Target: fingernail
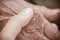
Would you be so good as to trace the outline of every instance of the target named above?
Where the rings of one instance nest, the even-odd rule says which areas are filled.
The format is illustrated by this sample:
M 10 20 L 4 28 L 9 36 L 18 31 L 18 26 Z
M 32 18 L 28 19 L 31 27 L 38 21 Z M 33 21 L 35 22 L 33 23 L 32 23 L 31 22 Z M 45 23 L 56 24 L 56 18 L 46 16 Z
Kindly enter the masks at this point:
M 30 8 L 26 8 L 21 12 L 18 14 L 22 15 L 26 15 L 33 14 L 33 10 Z

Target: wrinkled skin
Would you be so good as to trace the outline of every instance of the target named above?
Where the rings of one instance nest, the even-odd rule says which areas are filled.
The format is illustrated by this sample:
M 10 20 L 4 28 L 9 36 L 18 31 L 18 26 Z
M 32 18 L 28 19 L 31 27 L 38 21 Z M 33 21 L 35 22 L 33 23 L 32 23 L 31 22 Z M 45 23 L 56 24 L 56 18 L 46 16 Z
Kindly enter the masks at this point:
M 51 38 L 51 40 L 55 39 L 58 35 L 59 32 L 57 26 L 55 24 L 48 22 L 49 21 L 45 19 L 41 14 L 37 13 L 35 13 L 35 14 L 31 21 L 27 26 L 23 28 L 21 34 L 19 34 L 18 38 L 20 39 L 21 37 L 21 40 L 50 40 Z M 48 24 L 48 25 L 47 26 L 47 24 Z M 29 37 L 29 38 L 28 39 L 28 37 Z
M 28 25 L 25 26 L 21 31 L 21 33 L 19 33 L 19 35 L 17 36 L 16 40 L 53 40 L 58 37 L 58 34 L 59 34 L 59 30 L 58 30 L 58 27 L 54 23 L 51 23 L 50 21 L 53 21 L 56 20 L 58 18 L 58 11 L 57 12 L 55 12 L 56 10 L 52 10 L 52 9 L 51 10 L 43 6 L 34 6 L 32 7 L 32 5 L 29 5 L 28 7 L 31 7 L 34 10 L 34 15 L 31 21 Z M 10 19 L 10 17 L 16 15 L 16 14 L 12 14 L 13 12 L 12 11 L 8 11 L 8 13 L 4 14 L 5 12 L 3 13 L 1 12 L 1 16 L 3 16 L 4 18 L 0 20 L 0 28 L 1 28 L 0 30 L 2 29 L 2 27 L 4 27 L 7 21 Z M 50 14 L 50 11 L 52 14 L 55 14 L 51 16 Z M 47 14 L 49 13 L 49 18 Z M 56 19 L 53 19 L 53 18 L 56 18 Z M 11 14 L 9 14 L 11 12 Z M 23 5 L 26 6 L 26 5 Z M 46 9 L 44 10 L 44 9 Z M 48 12 L 46 13 L 46 12 Z M 53 16 L 55 16 L 53 17 Z M 22 3 L 21 3 L 22 4 Z M 40 8 L 40 9 L 39 9 Z M 7 10 L 7 9 L 6 10 Z M 43 10 L 43 11 L 42 10 Z M 47 11 L 46 11 L 47 10 Z M 48 10 L 49 10 L 49 11 Z M 57 14 L 56 13 L 57 13 Z M 52 18 L 52 19 L 51 18 Z M 49 21 L 48 21 L 49 20 Z

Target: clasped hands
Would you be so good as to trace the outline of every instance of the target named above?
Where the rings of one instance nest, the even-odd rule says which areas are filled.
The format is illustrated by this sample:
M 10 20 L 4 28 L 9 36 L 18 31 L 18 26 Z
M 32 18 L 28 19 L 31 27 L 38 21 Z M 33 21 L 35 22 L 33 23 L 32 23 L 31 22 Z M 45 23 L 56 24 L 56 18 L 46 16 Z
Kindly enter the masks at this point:
M 57 25 L 53 23 L 51 23 L 51 22 L 56 20 L 59 16 L 60 15 L 59 12 L 60 10 L 56 9 L 49 9 L 43 6 L 41 6 L 40 10 L 38 7 L 40 6 L 38 6 L 34 8 L 26 8 L 21 12 L 16 15 L 11 17 L 10 19 L 6 24 L 0 33 L 1 33 L 1 40 L 15 40 L 15 39 L 17 36 L 22 30 L 22 28 L 27 27 L 25 26 L 29 24 L 29 21 L 30 23 L 32 18 L 33 20 L 33 16 L 35 13 L 39 13 L 40 14 L 42 18 L 41 19 L 45 21 L 43 22 L 47 23 L 43 26 L 45 26 L 45 30 L 44 30 L 43 34 L 46 34 L 39 38 L 44 38 L 44 39 L 38 39 L 40 40 L 44 40 L 45 39 L 46 40 L 50 40 L 55 39 L 55 36 L 58 36 L 59 31 Z M 38 37 L 39 36 L 38 32 L 37 35 L 34 35 Z M 37 39 L 36 38 L 36 40 L 37 40 Z

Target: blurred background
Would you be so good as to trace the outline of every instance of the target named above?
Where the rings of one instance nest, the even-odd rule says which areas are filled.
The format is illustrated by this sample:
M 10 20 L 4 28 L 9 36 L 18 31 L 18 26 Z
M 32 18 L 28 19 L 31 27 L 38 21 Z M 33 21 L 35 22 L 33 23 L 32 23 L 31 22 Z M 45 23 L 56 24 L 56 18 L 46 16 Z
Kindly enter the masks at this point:
M 60 0 L 25 0 L 36 5 L 44 5 L 49 8 L 60 8 Z

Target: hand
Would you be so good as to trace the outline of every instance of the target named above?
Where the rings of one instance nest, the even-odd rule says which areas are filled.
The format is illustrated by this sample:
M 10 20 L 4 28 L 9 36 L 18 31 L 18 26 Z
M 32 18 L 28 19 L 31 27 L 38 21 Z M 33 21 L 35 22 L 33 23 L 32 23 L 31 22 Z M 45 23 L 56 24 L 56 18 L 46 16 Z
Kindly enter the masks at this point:
M 36 40 L 39 39 L 39 40 L 50 40 L 50 39 L 53 39 L 56 38 L 57 35 L 59 31 L 58 30 L 57 26 L 54 23 L 49 22 L 49 21 L 53 21 L 56 20 L 56 18 L 58 18 L 58 15 L 57 14 L 58 14 L 59 10 L 58 11 L 55 11 L 55 9 L 54 10 L 49 9 L 43 6 L 33 6 L 28 4 L 29 6 L 28 7 L 31 7 L 33 9 L 36 16 L 35 15 L 31 22 L 30 22 L 30 24 L 28 25 L 27 26 L 26 29 L 28 29 L 26 30 L 29 33 L 30 37 L 32 37 L 32 39 L 34 39 Z M 24 2 L 21 3 L 21 1 L 20 2 L 21 4 L 27 7 L 27 5 L 24 4 Z M 35 21 L 33 21 L 33 20 L 35 17 L 37 17 L 36 19 L 37 21 L 35 22 Z M 20 40 L 22 33 L 20 35 L 18 35 L 19 36 L 19 40 Z M 35 30 L 35 27 L 37 27 L 37 29 L 39 29 L 38 31 Z M 25 28 L 22 31 L 24 33 Z M 50 11 L 52 13 L 50 16 Z M 56 17 L 54 20 L 53 17 Z M 39 30 L 41 30 L 40 32 L 38 32 Z M 24 36 L 22 36 L 22 40 Z M 12 38 L 13 39 L 11 36 L 10 39 Z M 37 16 L 36 13 L 38 14 Z M 41 29 L 38 28 L 40 27 Z M 47 16 L 46 14 L 48 14 Z M 38 17 L 40 15 L 40 17 Z M 41 32 L 43 32 L 42 34 Z M 49 34 L 51 34 L 50 36 Z M 37 25 L 40 24 L 40 25 Z M 42 25 L 42 28 L 41 28 Z M 32 33 L 32 36 L 31 33 Z M 52 15 L 52 14 L 54 14 Z M 51 17 L 51 16 L 53 16 Z M 45 18 L 45 17 L 47 17 Z M 46 19 L 46 18 L 48 18 Z M 47 20 L 47 19 L 49 19 Z M 48 20 L 50 20 L 48 21 Z M 32 23 L 34 23 L 32 24 Z M 32 28 L 32 27 L 34 27 Z M 47 30 L 49 30 L 47 31 Z M 43 11 L 42 11 L 43 10 Z M 54 16 L 55 15 L 55 16 Z M 41 20 L 40 19 L 41 19 Z M 53 20 L 52 19 L 53 19 Z M 39 20 L 40 20 L 40 21 Z M 45 20 L 45 21 L 44 21 Z M 37 22 L 37 23 L 36 23 Z M 35 25 L 36 24 L 36 25 Z M 47 24 L 48 24 L 48 25 Z M 44 25 L 45 25 L 45 26 Z M 31 27 L 30 27 L 31 26 Z M 27 28 L 28 27 L 28 28 Z M 50 28 L 51 27 L 51 28 Z M 43 29 L 43 30 L 42 30 Z M 28 31 L 27 30 L 28 30 Z M 44 30 L 44 31 L 43 31 Z M 54 32 L 55 31 L 55 32 Z M 47 33 L 48 32 L 48 33 Z M 41 33 L 41 34 L 40 33 Z M 29 36 L 28 36 L 29 37 Z M 27 39 L 28 39 L 28 38 Z
M 41 12 L 42 11 L 38 12 L 35 12 L 34 10 L 34 15 L 31 21 L 28 25 L 25 25 L 27 26 L 23 28 L 21 32 L 18 36 L 16 40 L 55 40 L 55 38 L 57 38 L 59 34 L 59 32 L 58 28 L 56 24 L 52 23 L 45 18 Z
M 60 9 L 50 9 L 44 6 L 39 6 L 37 5 L 33 7 L 33 8 L 35 12 L 43 14 L 45 18 L 49 20 L 51 22 L 55 21 L 56 20 L 60 17 Z
M 0 40 L 15 40 L 16 36 L 18 35 L 22 28 L 28 24 L 31 19 L 33 15 L 33 10 L 31 8 L 27 8 L 25 9 L 20 13 L 14 16 L 10 19 L 2 30 L 1 33 L 1 37 L 2 39 Z
M 41 40 L 43 40 L 44 39 L 44 40 L 48 40 L 49 39 L 49 40 L 55 40 L 55 38 L 57 38 L 59 34 L 60 35 L 59 33 L 58 26 L 56 24 L 52 23 L 54 21 L 57 20 L 60 17 L 60 9 L 50 9 L 44 6 L 38 6 L 38 5 L 35 5 L 36 6 L 30 7 L 34 9 L 34 13 L 37 13 L 41 15 L 42 14 L 43 16 L 42 18 L 39 19 L 42 19 L 40 23 L 42 25 L 42 23 L 45 23 L 46 26 L 46 28 L 44 28 L 42 26 L 43 30 L 45 29 L 45 31 L 44 31 L 45 33 L 42 33 L 43 35 L 45 35 L 45 37 L 42 37 L 42 39 Z M 48 39 L 45 39 L 46 36 Z M 38 23 L 35 23 L 35 24 L 38 24 Z M 51 24 L 52 26 L 50 26 Z M 60 40 L 59 38 L 58 40 Z M 50 28 L 51 27 L 51 29 Z M 56 31 L 54 32 L 54 31 Z M 36 35 L 36 36 L 38 36 Z M 36 15 L 37 16 L 37 15 Z M 38 20 L 38 19 L 37 19 Z M 46 19 L 46 20 L 45 19 Z M 43 21 L 42 21 L 43 20 Z M 45 21 L 44 21 L 45 20 Z M 46 23 L 45 22 L 46 22 Z M 50 26 L 50 27 L 49 27 Z
M 36 20 L 38 20 L 38 22 L 37 21 L 35 22 L 35 21 L 32 20 L 29 25 L 27 26 L 28 28 L 25 28 L 27 31 L 29 31 L 29 34 L 28 33 L 24 33 L 24 30 L 22 30 L 22 33 L 24 33 L 26 36 L 27 36 L 27 38 L 25 39 L 25 37 L 21 34 L 18 37 L 17 40 L 19 39 L 20 40 L 20 38 L 21 38 L 21 40 L 28 40 L 28 38 L 30 36 L 30 37 L 33 37 L 34 40 L 50 40 L 51 39 L 51 40 L 54 40 L 58 36 L 59 31 L 57 25 L 48 21 L 54 21 L 59 18 L 59 12 L 60 12 L 60 10 L 59 9 L 49 9 L 49 8 L 47 8 L 45 6 L 37 6 L 37 5 L 33 5 L 28 3 L 20 0 L 16 1 L 17 3 L 22 4 L 23 6 L 25 6 L 25 7 L 31 7 L 34 10 L 34 13 L 38 13 L 38 15 L 36 15 L 36 17 L 40 14 L 41 15 L 42 14 L 44 17 L 40 19 L 43 19 L 39 22 L 39 20 L 38 19 L 40 18 L 36 18 Z M 42 23 L 45 23 L 44 25 L 47 26 L 44 28 L 44 26 L 42 27 L 44 31 L 44 33 L 40 34 L 41 33 L 36 31 L 36 33 L 34 32 L 35 29 L 34 29 L 34 27 L 38 27 L 39 28 L 38 24 L 40 23 L 41 25 L 43 25 Z M 32 34 L 30 34 L 30 31 L 32 32 Z M 46 19 L 46 21 L 44 21 Z M 28 37 L 27 35 L 29 35 Z M 32 40 L 31 38 L 30 40 Z M 20 3 L 23 2 L 23 3 Z M 47 20 L 47 19 L 49 19 Z M 34 26 L 34 25 L 36 25 Z M 50 27 L 52 27 L 50 28 Z M 49 30 L 47 31 L 47 30 Z M 54 31 L 56 31 L 54 32 Z M 49 35 L 49 34 L 51 34 Z M 21 37 L 22 36 L 22 38 Z M 33 18 L 34 19 L 34 18 Z M 42 21 L 43 20 L 43 21 Z M 37 22 L 37 23 L 36 22 Z M 30 26 L 31 26 L 31 27 Z M 32 27 L 33 27 L 33 28 Z M 41 29 L 40 29 L 41 30 Z M 44 29 L 45 29 L 45 30 Z M 42 31 L 41 32 L 42 32 Z M 27 34 L 27 35 L 26 35 Z M 21 35 L 21 36 L 20 36 Z
M 34 5 L 25 1 L 26 0 L 17 0 L 19 1 L 15 0 L 14 1 L 21 5 L 25 7 L 32 7 L 30 8 L 34 9 L 34 11 L 39 13 L 41 10 L 41 12 L 44 16 L 45 17 L 50 21 L 54 21 L 58 19 L 60 15 L 60 9 L 52 9 L 48 8 L 45 6 Z

